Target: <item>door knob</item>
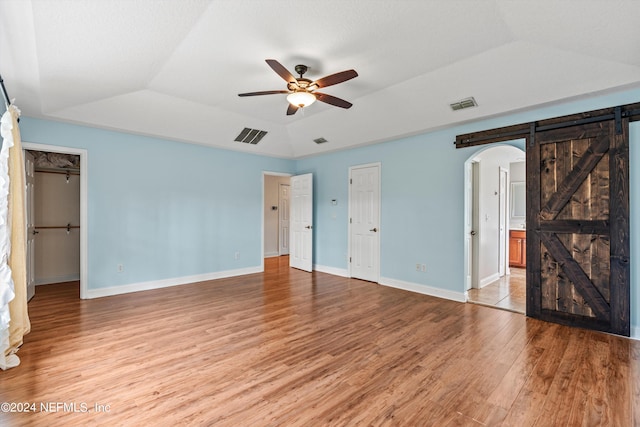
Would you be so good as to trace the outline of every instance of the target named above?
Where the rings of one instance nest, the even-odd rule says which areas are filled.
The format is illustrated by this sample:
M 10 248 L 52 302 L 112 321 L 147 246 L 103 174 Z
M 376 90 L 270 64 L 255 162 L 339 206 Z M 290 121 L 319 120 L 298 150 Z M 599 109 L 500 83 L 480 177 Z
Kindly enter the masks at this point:
M 476 234 L 476 231 L 472 231 L 469 233 L 473 236 L 477 235 Z
M 370 231 L 375 232 L 377 232 L 377 228 L 372 228 L 374 229 L 370 229 Z
M 312 226 L 311 225 L 307 225 L 306 227 L 305 225 L 305 229 L 312 229 Z
M 33 235 L 39 234 L 39 231 L 36 231 L 35 228 L 32 232 Z

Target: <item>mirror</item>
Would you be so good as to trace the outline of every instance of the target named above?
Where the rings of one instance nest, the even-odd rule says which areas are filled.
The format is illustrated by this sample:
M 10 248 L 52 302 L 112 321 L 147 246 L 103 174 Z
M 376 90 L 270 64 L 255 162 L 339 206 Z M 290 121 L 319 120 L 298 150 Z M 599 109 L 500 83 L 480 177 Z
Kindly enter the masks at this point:
M 526 215 L 526 195 L 525 184 L 524 180 L 519 182 L 511 182 L 511 219 L 524 219 Z

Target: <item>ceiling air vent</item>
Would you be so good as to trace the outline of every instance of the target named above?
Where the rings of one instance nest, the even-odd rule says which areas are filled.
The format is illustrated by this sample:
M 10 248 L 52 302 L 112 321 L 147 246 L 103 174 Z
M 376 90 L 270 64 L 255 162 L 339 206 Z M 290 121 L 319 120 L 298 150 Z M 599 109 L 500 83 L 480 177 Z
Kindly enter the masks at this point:
M 235 139 L 235 141 L 240 142 L 256 145 L 267 133 L 267 131 L 257 130 L 256 129 L 244 128 L 240 133 Z
M 451 107 L 453 111 L 455 111 L 468 108 L 477 106 L 478 105 L 474 98 L 470 97 L 463 100 L 456 102 L 450 104 L 450 108 Z
M 328 141 L 325 138 L 321 137 L 313 140 L 316 144 L 320 144 L 325 143 Z

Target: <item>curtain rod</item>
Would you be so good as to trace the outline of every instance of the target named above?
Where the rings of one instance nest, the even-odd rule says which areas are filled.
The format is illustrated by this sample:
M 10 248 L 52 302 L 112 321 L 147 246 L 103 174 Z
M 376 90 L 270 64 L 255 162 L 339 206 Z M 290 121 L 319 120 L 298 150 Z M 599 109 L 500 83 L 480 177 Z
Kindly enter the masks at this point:
M 11 105 L 11 102 L 9 97 L 1 75 L 0 76 L 0 86 L 2 90 L 3 96 L 5 100 L 5 104 L 7 108 Z

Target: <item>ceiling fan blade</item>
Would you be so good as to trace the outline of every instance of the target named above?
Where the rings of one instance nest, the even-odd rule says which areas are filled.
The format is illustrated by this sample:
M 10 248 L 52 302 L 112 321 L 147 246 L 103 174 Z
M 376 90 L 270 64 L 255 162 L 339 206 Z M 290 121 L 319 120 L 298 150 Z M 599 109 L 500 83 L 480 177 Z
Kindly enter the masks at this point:
M 324 102 L 335 106 L 347 109 L 351 107 L 353 104 L 347 101 L 340 98 L 322 93 L 316 92 L 312 92 L 316 97 L 318 101 Z
M 289 104 L 287 110 L 287 115 L 292 115 L 296 113 L 299 108 L 300 107 L 295 106 L 291 104 Z
M 271 59 L 266 59 L 267 64 L 279 75 L 287 82 L 297 82 L 297 79 L 281 64 L 277 60 Z
M 314 82 L 319 88 L 325 87 L 337 84 L 349 80 L 358 76 L 357 72 L 352 69 L 330 75 L 322 78 Z
M 286 90 L 273 90 L 271 91 L 262 91 L 256 92 L 242 93 L 237 95 L 241 97 L 254 96 L 264 95 L 279 94 L 287 94 L 290 92 Z

